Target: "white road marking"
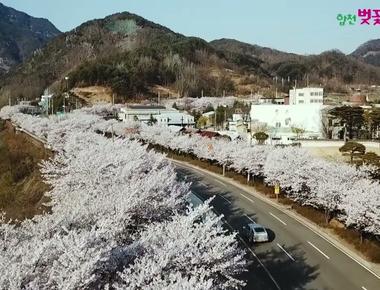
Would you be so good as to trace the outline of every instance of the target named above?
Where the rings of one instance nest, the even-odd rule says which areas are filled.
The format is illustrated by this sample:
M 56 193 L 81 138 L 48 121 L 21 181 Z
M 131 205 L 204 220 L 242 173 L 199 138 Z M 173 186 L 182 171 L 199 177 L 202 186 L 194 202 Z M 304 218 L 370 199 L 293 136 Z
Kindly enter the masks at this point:
M 223 196 L 221 195 L 219 195 L 220 197 L 230 204 L 232 204 L 232 202 Z
M 280 286 L 278 284 L 272 275 L 269 271 L 264 265 L 261 261 L 248 245 L 246 244 L 244 240 L 243 240 L 239 237 L 241 240 L 246 246 L 251 253 L 257 260 L 259 263 L 263 268 L 272 281 L 275 285 L 278 290 L 281 290 Z
M 278 290 L 281 290 L 280 286 L 278 284 L 272 275 L 269 271 L 264 265 L 258 257 L 244 240 L 243 238 L 238 235 L 237 236 L 239 239 L 245 246 L 255 258 L 259 263 L 264 270 L 272 281 Z M 236 232 L 235 231 L 231 225 L 225 219 L 225 224 L 229 227 L 232 232 Z M 250 219 L 252 219 L 248 217 L 249 216 L 246 216 Z
M 299 218 L 293 214 L 288 213 L 283 209 L 277 206 L 272 203 L 265 197 L 258 195 L 255 196 L 260 199 L 268 205 L 279 210 L 285 214 L 289 217 L 299 222 L 303 226 L 307 228 L 334 247 L 339 251 L 343 253 L 348 257 L 354 261 L 378 279 L 380 280 L 380 276 L 375 273 L 375 272 L 365 265 L 360 261 L 351 255 L 343 248 L 338 246 L 307 224 L 305 223 Z M 169 159 L 174 163 L 185 168 L 194 170 L 201 175 L 206 176 L 206 174 L 200 171 L 202 170 L 206 171 L 208 176 L 212 176 L 214 178 L 221 178 L 215 174 L 215 176 L 208 172 L 204 169 L 186 164 L 183 161 L 182 163 L 173 159 Z M 235 187 L 241 190 L 245 190 L 240 187 L 235 185 Z
M 326 255 L 326 254 L 313 244 L 311 242 L 307 241 L 310 245 L 325 257 L 325 258 L 330 259 L 330 257 Z
M 248 197 L 243 194 L 240 194 L 241 196 L 253 203 L 255 203 L 252 199 Z
M 255 221 L 246 214 L 245 215 L 248 219 L 254 223 L 257 223 Z
M 363 286 L 361 287 L 363 290 L 367 290 L 367 288 Z
M 209 186 L 204 183 L 204 182 L 200 182 L 198 183 L 205 187 L 207 187 Z
M 286 226 L 287 224 L 275 215 L 273 213 L 269 212 L 269 214 L 280 222 L 284 225 Z
M 277 245 L 289 258 L 295 262 L 295 259 L 284 249 L 281 245 L 277 243 Z

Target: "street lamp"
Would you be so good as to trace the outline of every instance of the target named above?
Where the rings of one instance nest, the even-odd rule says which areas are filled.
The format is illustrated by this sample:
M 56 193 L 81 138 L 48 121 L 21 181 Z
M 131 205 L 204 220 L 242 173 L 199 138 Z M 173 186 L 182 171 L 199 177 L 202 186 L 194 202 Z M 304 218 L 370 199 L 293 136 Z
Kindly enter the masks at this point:
M 68 84 L 69 78 L 68 76 L 65 77 L 66 85 L 66 92 L 64 96 L 63 102 L 63 106 L 64 114 L 66 114 L 66 103 L 65 99 L 69 98 L 68 88 Z

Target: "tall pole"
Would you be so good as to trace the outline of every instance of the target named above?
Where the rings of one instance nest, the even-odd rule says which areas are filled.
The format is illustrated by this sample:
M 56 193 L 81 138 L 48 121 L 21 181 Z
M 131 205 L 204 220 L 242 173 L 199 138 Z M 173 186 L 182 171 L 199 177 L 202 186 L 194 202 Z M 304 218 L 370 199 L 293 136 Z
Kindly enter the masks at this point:
M 216 131 L 216 127 L 217 119 L 216 115 L 217 111 L 215 109 L 214 114 L 214 122 L 215 120 L 214 125 L 214 131 Z
M 67 76 L 65 77 L 66 85 L 66 93 L 64 97 L 63 104 L 64 102 L 64 114 L 66 114 L 66 99 L 65 101 L 66 97 L 70 96 L 69 95 L 68 88 L 68 83 L 69 77 Z
M 227 107 L 224 107 L 224 129 L 226 129 L 227 117 Z
M 11 106 L 11 96 L 9 94 L 9 106 Z
M 114 131 L 113 124 L 111 125 L 112 135 L 112 141 L 114 144 Z
M 251 113 L 249 113 L 250 130 L 250 146 L 252 146 L 252 140 L 253 142 L 252 138 L 253 140 L 253 136 L 252 132 L 253 134 L 252 129 L 252 122 Z

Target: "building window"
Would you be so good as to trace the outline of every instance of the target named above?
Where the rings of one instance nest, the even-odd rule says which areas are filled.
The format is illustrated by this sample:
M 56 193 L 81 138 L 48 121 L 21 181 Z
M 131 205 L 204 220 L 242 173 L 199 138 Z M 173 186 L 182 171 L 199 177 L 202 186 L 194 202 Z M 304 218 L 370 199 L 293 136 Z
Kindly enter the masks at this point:
M 298 96 L 303 97 L 304 95 L 304 93 L 299 93 Z
M 319 92 L 319 96 L 323 96 L 323 92 Z
M 305 102 L 303 100 L 299 100 L 299 104 L 303 104 Z
M 314 93 L 312 92 L 311 91 L 310 96 L 314 96 Z
M 276 122 L 276 128 L 281 128 L 281 122 Z

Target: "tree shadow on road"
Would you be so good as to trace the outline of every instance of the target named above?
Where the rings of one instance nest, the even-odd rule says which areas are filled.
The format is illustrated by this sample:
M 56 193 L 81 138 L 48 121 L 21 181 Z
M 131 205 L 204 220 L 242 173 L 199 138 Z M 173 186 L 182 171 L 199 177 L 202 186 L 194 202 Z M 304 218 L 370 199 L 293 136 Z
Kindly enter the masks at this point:
M 246 248 L 247 258 L 250 262 L 248 267 L 248 271 L 242 274 L 239 278 L 247 282 L 245 289 L 260 289 L 264 290 L 279 289 L 269 276 L 271 275 L 281 289 L 319 289 L 313 282 L 319 276 L 319 266 L 314 266 L 307 263 L 304 252 L 300 249 L 299 245 L 288 247 L 281 245 L 294 259 L 294 261 L 287 256 L 285 252 L 275 246 L 271 247 L 266 250 L 268 244 L 258 245 L 247 245 L 246 240 L 245 243 L 241 242 L 242 248 Z M 237 231 L 242 238 L 242 228 L 249 223 L 256 220 L 254 213 L 247 216 L 243 210 L 231 204 L 233 200 L 228 190 L 204 182 L 203 178 L 188 174 L 186 180 L 188 182 L 192 182 L 191 189 L 203 201 L 215 196 L 211 204 L 214 208 L 217 214 L 223 214 L 226 221 L 233 227 L 228 230 Z M 274 241 L 276 234 L 270 229 L 266 228 L 269 236 L 269 243 Z M 250 246 L 250 251 L 245 247 Z M 183 175 L 187 173 L 181 170 Z M 254 253 L 252 255 L 251 249 Z
M 320 289 L 312 286 L 312 282 L 319 276 L 319 266 L 312 266 L 307 263 L 304 252 L 300 250 L 298 245 L 290 247 L 286 248 L 287 252 L 290 252 L 295 261 L 293 261 L 280 249 L 276 250 L 272 249 L 267 251 L 256 254 L 258 259 L 260 259 L 261 263 L 266 267 L 281 289 Z M 245 289 L 265 289 L 263 288 L 255 288 L 255 277 L 248 277 L 247 284 L 253 284 L 253 288 L 248 287 Z M 251 265 L 253 271 L 256 272 L 262 271 L 262 266 L 257 262 Z

